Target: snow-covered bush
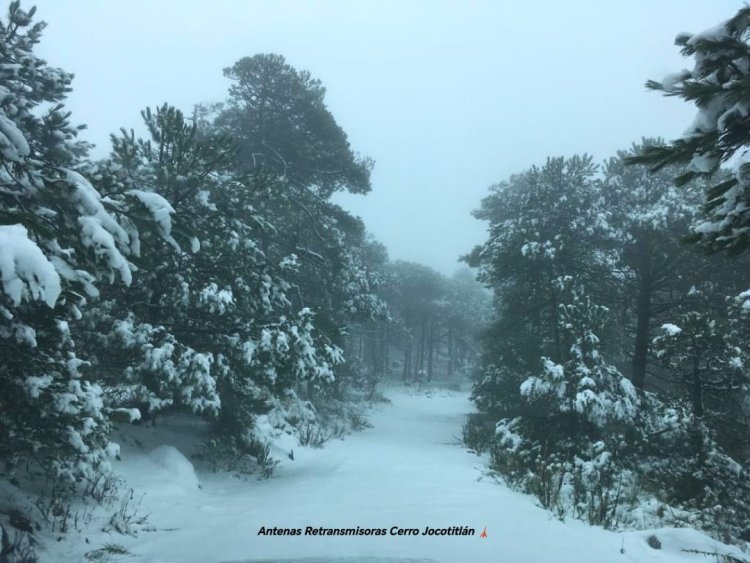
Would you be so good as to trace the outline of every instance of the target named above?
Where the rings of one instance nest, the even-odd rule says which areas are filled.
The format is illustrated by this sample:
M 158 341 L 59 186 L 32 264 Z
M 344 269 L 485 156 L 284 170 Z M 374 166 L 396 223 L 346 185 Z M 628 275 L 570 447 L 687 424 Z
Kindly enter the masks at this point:
M 685 299 L 673 323 L 664 324 L 654 342 L 656 356 L 678 384 L 681 391 L 672 407 L 652 407 L 648 434 L 659 438 L 643 442 L 643 452 L 647 458 L 643 464 L 643 472 L 648 482 L 653 483 L 659 496 L 671 504 L 692 513 L 703 528 L 732 537 L 749 537 L 745 524 L 750 518 L 750 488 L 746 482 L 748 469 L 740 462 L 747 439 L 748 421 L 742 399 L 746 394 L 750 382 L 747 371 L 746 318 L 742 297 L 729 299 L 727 315 L 706 306 L 704 293 L 695 289 Z
M 561 332 L 570 345 L 568 359 L 561 364 L 543 357 L 541 373 L 527 377 L 506 402 L 515 402 L 515 416 L 502 418 L 496 425 L 495 438 L 491 451 L 493 466 L 503 474 L 510 483 L 536 495 L 542 505 L 562 517 L 569 515 L 587 519 L 591 524 L 612 525 L 617 521 L 617 510 L 625 491 L 633 489 L 635 481 L 625 461 L 630 435 L 636 432 L 639 398 L 634 387 L 614 366 L 607 364 L 600 352 L 600 343 L 596 334 L 603 326 L 607 310 L 593 303 L 580 287 L 575 287 L 569 279 L 559 279 L 567 298 L 559 307 L 558 320 Z
M 649 516 L 649 525 L 692 525 L 728 539 L 744 537 L 750 508 L 747 470 L 722 450 L 702 408 L 702 397 L 718 392 L 720 382 L 736 381 L 740 350 L 717 332 L 716 323 L 692 313 L 682 317 L 683 328 L 668 323 L 654 343 L 662 358 L 674 369 L 690 368 L 687 398 L 666 403 L 653 393 L 637 393 L 632 384 L 602 358 L 596 332 L 603 326 L 605 311 L 579 290 L 568 284 L 568 301 L 560 306 L 559 323 L 571 345 L 569 358 L 560 364 L 543 357 L 541 373 L 528 377 L 515 392 L 515 407 L 505 409 L 510 415 L 497 421 L 494 440 L 490 448 L 492 464 L 511 485 L 536 495 L 542 505 L 560 517 L 571 516 L 604 526 L 642 526 L 644 505 L 664 506 Z M 506 396 L 504 403 L 509 406 L 514 399 Z
M 716 435 L 701 417 L 694 416 L 689 401 L 663 402 L 653 394 L 646 394 L 642 399 L 647 406 L 641 419 L 642 431 L 632 450 L 632 467 L 636 471 L 644 498 L 657 499 L 664 507 L 651 517 L 652 524 L 690 526 L 705 530 L 727 542 L 750 538 L 747 523 L 750 519 L 750 486 L 747 479 L 747 469 L 730 457 L 716 441 Z M 637 515 L 634 524 L 639 525 Z
M 722 417 L 722 413 L 728 413 L 727 407 L 723 403 L 730 402 L 750 385 L 747 369 L 747 350 L 739 334 L 731 330 L 727 318 L 711 314 L 708 308 L 698 306 L 697 291 L 685 299 L 686 303 L 681 312 L 675 316 L 674 323 L 663 324 L 659 335 L 654 340 L 655 354 L 665 368 L 669 370 L 685 390 L 684 398 L 690 404 L 693 415 L 707 419 L 718 418 L 710 422 L 715 428 L 723 424 L 740 423 L 740 416 L 733 421 Z

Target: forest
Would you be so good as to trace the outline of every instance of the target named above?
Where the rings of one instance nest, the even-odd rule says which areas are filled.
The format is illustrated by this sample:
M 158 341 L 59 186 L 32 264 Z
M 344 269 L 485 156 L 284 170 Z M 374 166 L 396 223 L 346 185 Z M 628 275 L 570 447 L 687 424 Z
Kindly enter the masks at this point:
M 230 85 L 224 99 L 183 110 L 167 103 L 140 111 L 145 137 L 125 128 L 112 133 L 108 157 L 95 159 L 66 103 L 74 77 L 35 54 L 46 28 L 34 11 L 13 0 L 0 23 L 0 534 L 0 562 L 69 561 L 37 538 L 84 537 L 97 506 L 110 506 L 134 490 L 116 474 L 128 432 L 158 431 L 178 419 L 194 424 L 163 445 L 179 449 L 185 438 L 200 442 L 194 461 L 217 474 L 274 481 L 277 469 L 307 447 L 325 453 L 334 440 L 346 442 L 371 426 L 370 411 L 388 405 L 391 388 L 420 393 L 472 391 L 460 440 L 499 485 L 528 495 L 558 521 L 578 520 L 610 530 L 693 529 L 743 550 L 750 546 L 750 261 L 750 42 L 750 7 L 703 33 L 678 35 L 677 45 L 694 66 L 646 86 L 696 106 L 699 114 L 680 139 L 644 138 L 600 163 L 587 153 L 551 157 L 490 186 L 473 215 L 487 225 L 486 241 L 467 251 L 451 276 L 419 263 L 389 258 L 389 250 L 370 233 L 363 220 L 335 201 L 336 193 L 369 194 L 375 161 L 357 152 L 327 106 L 325 85 L 278 54 L 247 55 L 222 70 Z M 126 505 L 103 530 L 134 538 L 140 522 Z M 99 550 L 88 546 L 85 560 L 117 560 L 133 552 L 112 540 Z

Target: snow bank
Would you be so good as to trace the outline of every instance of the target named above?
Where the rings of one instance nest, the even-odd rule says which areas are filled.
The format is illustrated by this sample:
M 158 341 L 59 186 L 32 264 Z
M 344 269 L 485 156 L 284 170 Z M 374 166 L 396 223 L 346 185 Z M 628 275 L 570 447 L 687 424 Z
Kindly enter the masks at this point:
M 324 558 L 316 557 L 311 558 L 291 559 L 277 559 L 249 560 L 229 562 L 224 563 L 440 563 L 434 559 L 414 558 L 391 558 L 369 557 L 348 557 L 334 558 L 326 557 Z
M 174 484 L 180 485 L 187 489 L 197 489 L 199 486 L 199 481 L 192 463 L 178 450 L 173 446 L 162 445 L 151 451 L 148 456 L 151 461 L 168 473 L 173 480 Z
M 645 560 L 647 556 L 655 556 L 656 560 L 717 561 L 724 557 L 731 557 L 740 562 L 748 560 L 748 554 L 737 547 L 723 544 L 692 528 L 662 528 L 654 530 L 625 533 L 624 549 L 626 553 L 631 552 L 640 552 Z M 638 545 L 632 545 L 637 537 Z M 659 557 L 660 553 L 664 557 Z

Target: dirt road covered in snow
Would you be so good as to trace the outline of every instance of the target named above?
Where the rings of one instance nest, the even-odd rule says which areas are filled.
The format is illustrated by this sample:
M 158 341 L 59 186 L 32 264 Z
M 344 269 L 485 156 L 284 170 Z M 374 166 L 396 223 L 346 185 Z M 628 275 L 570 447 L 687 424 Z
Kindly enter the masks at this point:
M 323 449 L 295 448 L 295 460 L 284 459 L 270 480 L 239 479 L 224 473 L 198 474 L 199 486 L 176 464 L 154 465 L 153 459 L 125 458 L 119 469 L 139 493 L 146 492 L 143 504 L 153 531 L 140 532 L 137 538 L 108 537 L 125 545 L 142 562 L 216 563 L 220 562 L 383 563 L 391 561 L 427 563 L 497 562 L 577 563 L 702 561 L 704 556 L 685 552 L 689 549 L 725 552 L 727 548 L 692 530 L 657 530 L 663 549 L 650 549 L 645 540 L 652 532 L 613 533 L 575 521 L 560 522 L 535 505 L 534 498 L 511 491 L 485 475 L 484 462 L 460 443 L 462 424 L 471 407 L 466 393 L 438 390 L 427 394 L 405 389 L 391 389 L 387 394 L 393 403 L 377 407 L 371 414 L 372 428 L 329 443 Z M 423 535 L 425 528 L 457 532 L 443 535 Z

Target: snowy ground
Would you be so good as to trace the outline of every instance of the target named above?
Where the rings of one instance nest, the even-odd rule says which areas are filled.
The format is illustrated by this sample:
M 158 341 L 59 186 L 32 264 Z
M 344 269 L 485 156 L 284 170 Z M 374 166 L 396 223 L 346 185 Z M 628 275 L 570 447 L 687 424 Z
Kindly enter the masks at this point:
M 682 550 L 743 554 L 691 530 L 662 529 L 651 532 L 612 533 L 576 521 L 560 522 L 535 505 L 532 497 L 512 492 L 483 475 L 483 461 L 460 445 L 461 424 L 471 406 L 465 393 L 436 391 L 429 397 L 406 389 L 389 392 L 393 404 L 381 406 L 370 416 L 373 428 L 327 444 L 324 449 L 294 448 L 295 460 L 284 459 L 271 480 L 243 480 L 225 474 L 205 473 L 196 477 L 187 461 L 169 447 L 148 455 L 127 453 L 117 468 L 138 494 L 146 492 L 142 505 L 153 531 L 141 531 L 136 537 L 99 533 L 87 535 L 90 544 L 83 545 L 80 536 L 46 547 L 43 562 L 83 561 L 83 554 L 108 542 L 122 544 L 133 554 L 123 561 L 201 563 L 237 562 L 360 563 L 495 562 L 574 563 L 713 561 L 705 556 Z M 258 536 L 260 526 L 285 528 L 328 527 L 415 528 L 465 526 L 476 529 L 476 536 L 455 537 L 395 536 Z M 657 551 L 648 546 L 645 539 L 655 533 L 663 548 Z M 479 537 L 486 526 L 487 538 Z

